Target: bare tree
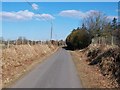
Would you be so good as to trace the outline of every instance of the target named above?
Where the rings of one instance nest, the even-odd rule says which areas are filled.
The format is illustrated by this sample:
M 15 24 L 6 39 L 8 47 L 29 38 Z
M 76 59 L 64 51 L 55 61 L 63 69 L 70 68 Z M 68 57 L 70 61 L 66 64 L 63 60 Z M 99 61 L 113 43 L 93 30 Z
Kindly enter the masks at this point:
M 91 33 L 92 35 L 97 36 L 95 35 L 99 36 L 101 33 L 101 32 L 109 22 L 107 21 L 109 21 L 106 15 L 105 14 L 98 11 L 93 11 L 89 13 L 87 17 L 84 18 L 84 23 L 86 27 Z
M 20 36 L 17 40 L 17 45 L 23 44 L 23 38 Z
M 96 39 L 98 43 L 99 44 L 100 44 L 104 41 L 105 42 L 106 37 L 105 32 L 107 34 L 110 29 L 110 21 L 107 16 L 103 13 L 98 11 L 93 11 L 89 13 L 88 16 L 87 15 L 84 19 L 84 23 L 87 29 L 87 31 L 88 29 L 90 33 L 93 37 L 97 37 L 97 39 Z

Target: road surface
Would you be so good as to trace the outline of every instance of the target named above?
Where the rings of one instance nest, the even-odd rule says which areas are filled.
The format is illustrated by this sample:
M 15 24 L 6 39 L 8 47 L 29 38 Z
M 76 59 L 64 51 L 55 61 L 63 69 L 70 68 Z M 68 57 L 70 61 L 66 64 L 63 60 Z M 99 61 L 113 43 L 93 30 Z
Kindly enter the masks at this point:
M 48 58 L 42 63 L 36 66 L 36 68 L 34 69 L 26 75 L 21 79 L 16 82 L 11 88 L 80 88 L 82 87 L 78 76 L 77 73 L 76 69 L 71 57 L 70 53 L 65 50 L 61 48 L 59 50 Z

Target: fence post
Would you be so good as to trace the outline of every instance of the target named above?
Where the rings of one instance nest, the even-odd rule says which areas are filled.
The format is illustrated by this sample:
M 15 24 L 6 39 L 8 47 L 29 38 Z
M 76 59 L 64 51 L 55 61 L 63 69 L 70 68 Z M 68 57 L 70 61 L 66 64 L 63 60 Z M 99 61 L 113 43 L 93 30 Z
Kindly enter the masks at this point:
M 29 41 L 27 41 L 28 46 L 29 45 Z
M 22 46 L 23 44 L 23 37 L 22 39 Z
M 16 39 L 15 44 L 17 47 L 17 41 Z
M 33 45 L 33 41 L 31 41 L 31 45 Z
M 114 44 L 113 39 L 113 35 L 112 38 L 111 43 L 113 47 Z

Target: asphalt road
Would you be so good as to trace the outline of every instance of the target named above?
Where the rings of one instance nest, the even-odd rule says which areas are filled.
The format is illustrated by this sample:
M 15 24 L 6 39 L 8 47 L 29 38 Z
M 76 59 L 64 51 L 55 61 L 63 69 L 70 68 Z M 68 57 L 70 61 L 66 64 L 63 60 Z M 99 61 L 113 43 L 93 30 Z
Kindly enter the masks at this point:
M 34 69 L 26 75 L 21 79 L 16 82 L 11 88 L 80 88 L 82 87 L 80 83 L 79 77 L 78 77 L 76 69 L 71 57 L 70 53 L 65 50 L 61 48 L 59 50 L 48 58 L 42 63 L 36 66 L 36 68 Z

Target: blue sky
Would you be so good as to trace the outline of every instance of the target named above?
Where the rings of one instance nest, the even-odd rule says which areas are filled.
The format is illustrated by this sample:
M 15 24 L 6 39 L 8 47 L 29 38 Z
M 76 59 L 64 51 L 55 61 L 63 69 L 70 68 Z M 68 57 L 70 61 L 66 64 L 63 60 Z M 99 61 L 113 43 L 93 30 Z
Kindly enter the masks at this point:
M 2 18 L 2 34 L 5 39 L 15 39 L 19 37 L 19 36 L 23 36 L 29 39 L 36 40 L 49 40 L 50 38 L 50 31 L 51 25 L 50 23 L 52 20 L 53 24 L 53 39 L 59 40 L 61 39 L 65 39 L 67 35 L 71 32 L 71 30 L 80 26 L 83 19 L 87 14 L 88 13 L 98 11 L 105 13 L 110 18 L 117 17 L 118 13 L 117 11 L 118 9 L 118 3 L 116 2 L 75 2 L 30 2 L 31 6 L 32 4 L 33 6 L 32 8 L 28 3 L 24 2 L 6 2 L 2 3 L 2 12 L 4 13 L 0 14 L 0 15 Z
M 85 1 L 81 0 L 28 0 L 31 2 L 118 2 L 120 0 L 83 0 Z M 24 2 L 26 0 L 2 0 L 0 1 L 9 2 Z

